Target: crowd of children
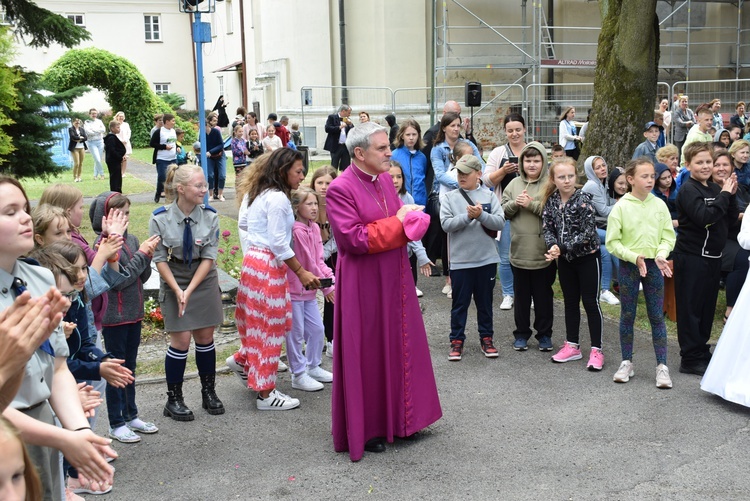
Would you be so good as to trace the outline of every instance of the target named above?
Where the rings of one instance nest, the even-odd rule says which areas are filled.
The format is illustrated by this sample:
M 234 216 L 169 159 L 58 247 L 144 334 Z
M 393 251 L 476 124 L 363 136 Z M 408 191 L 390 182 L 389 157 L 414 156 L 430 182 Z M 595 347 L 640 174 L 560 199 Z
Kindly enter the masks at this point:
M 401 124 L 389 173 L 402 204 L 426 203 L 430 190 L 439 196 L 439 224 L 446 237 L 444 260 L 450 271 L 446 291 L 451 301 L 448 360 L 459 361 L 464 355 L 467 315 L 472 299 L 476 307 L 480 349 L 486 358 L 498 358 L 493 321 L 493 293 L 505 245 L 509 269 L 499 271 L 503 287 L 503 309 L 514 308 L 513 350 L 525 352 L 534 334 L 540 351 L 553 352 L 554 282 L 558 279 L 564 304 L 565 338 L 550 360 L 561 364 L 582 359 L 580 302 L 585 310 L 590 341 L 587 370 L 598 372 L 605 368 L 602 302 L 620 306 L 619 336 L 621 360 L 612 380 L 625 384 L 634 376 L 633 339 L 638 295 L 643 291 L 656 359 L 656 387 L 671 388 L 663 305 L 665 280 L 674 276 L 681 372 L 703 375 L 712 361 L 709 343 L 727 238 L 747 242 L 739 232 L 750 183 L 750 144 L 721 129 L 709 136 L 713 115 L 701 106 L 681 148 L 663 142 L 663 128 L 657 120 L 645 123 L 643 140 L 626 166 L 609 168 L 602 156 L 589 156 L 583 163 L 586 184 L 582 186 L 576 162 L 579 139 L 572 107 L 563 116 L 565 146 L 553 146 L 551 163 L 544 145 L 526 141 L 524 117 L 511 113 L 503 123 L 510 142 L 492 151 L 486 169 L 474 145 L 459 136 L 459 115 L 446 113 L 432 157 L 441 162 L 435 187 L 426 187 L 421 127 L 411 118 Z M 215 210 L 202 204 L 205 195 L 216 188 L 215 199 L 222 199 L 223 175 L 219 168 L 207 178 L 182 149 L 183 131 L 174 131 L 174 117 L 166 114 L 151 136 L 159 173 L 156 201 L 164 190 L 168 204 L 154 211 L 149 227 L 150 237 L 142 243 L 128 231 L 130 200 L 121 193 L 125 146 L 118 137 L 121 122 L 113 119 L 103 140 L 111 187 L 92 201 L 88 215 L 97 236 L 92 246 L 80 232 L 84 216 L 82 192 L 65 183 L 48 186 L 32 213 L 21 185 L 10 178 L 0 177 L 0 202 L 19 215 L 2 224 L 0 280 L 8 283 L 1 298 L 3 307 L 26 300 L 25 289 L 57 306 L 49 321 L 62 318 L 59 326 L 29 362 L 56 383 L 41 384 L 27 379 L 0 424 L 0 451 L 30 492 L 41 489 L 56 499 L 66 486 L 69 500 L 77 493 L 104 494 L 112 489 L 113 471 L 106 463 L 117 456 L 105 440 L 91 432 L 104 393 L 111 439 L 131 444 L 158 430 L 156 424 L 141 418 L 136 401 L 136 368 L 144 309 L 143 285 L 155 264 L 161 279 L 159 297 L 170 341 L 165 360 L 168 396 L 163 415 L 180 422 L 196 419 L 183 394 L 182 385 L 189 345 L 194 340 L 203 407 L 209 415 L 225 413 L 215 387 L 216 361 L 213 333 L 222 316 L 217 274 L 218 218 Z M 326 191 L 338 172 L 329 166 L 318 168 L 305 187 L 301 155 L 275 135 L 275 117 L 261 138 L 261 124 L 238 122 L 232 130 L 231 149 L 241 199 L 240 224 L 245 255 L 238 296 L 237 320 L 243 347 L 226 363 L 257 395 L 258 410 L 289 410 L 301 403 L 275 388 L 281 347 L 284 340 L 293 389 L 310 392 L 324 389 L 334 375 L 321 366 L 323 352 L 332 357 L 334 295 L 337 249 L 326 211 Z M 418 274 L 430 276 L 433 265 L 420 241 L 407 244 L 416 295 Z M 49 400 L 62 426 L 63 477 L 57 472 L 57 456 L 44 447 L 57 432 L 50 415 L 37 407 Z M 747 274 L 747 251 L 730 253 L 742 262 L 733 266 L 726 320 Z M 29 424 L 21 414 L 47 424 L 26 452 L 15 428 L 27 434 Z M 290 143 L 300 142 L 299 127 L 282 125 Z M 224 147 L 214 141 L 210 149 L 218 166 Z M 39 479 L 29 461 L 41 465 Z M 66 399 L 49 398 L 53 388 Z M 215 132 L 213 115 L 206 132 Z

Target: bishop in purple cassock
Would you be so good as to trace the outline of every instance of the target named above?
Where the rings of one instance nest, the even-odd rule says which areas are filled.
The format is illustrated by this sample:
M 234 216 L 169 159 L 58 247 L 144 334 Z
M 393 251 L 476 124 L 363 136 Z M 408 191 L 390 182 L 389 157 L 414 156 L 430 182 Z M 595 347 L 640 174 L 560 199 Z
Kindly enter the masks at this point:
M 380 452 L 396 437 L 408 437 L 435 422 L 442 416 L 425 329 L 408 260 L 403 220 L 408 212 L 422 209 L 416 206 L 404 206 L 398 196 L 388 173 L 390 156 L 388 136 L 383 127 L 371 122 L 357 126 L 350 133 L 346 141 L 354 163 L 332 182 L 327 192 L 327 213 L 338 248 L 335 301 L 332 412 L 332 431 L 335 451 L 348 451 L 352 461 L 359 461 L 365 451 Z

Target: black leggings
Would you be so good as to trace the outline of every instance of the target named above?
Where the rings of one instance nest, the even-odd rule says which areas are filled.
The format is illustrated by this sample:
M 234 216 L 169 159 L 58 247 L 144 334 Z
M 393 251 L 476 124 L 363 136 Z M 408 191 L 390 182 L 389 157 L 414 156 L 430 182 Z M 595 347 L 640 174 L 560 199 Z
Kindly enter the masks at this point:
M 591 342 L 591 347 L 601 348 L 603 320 L 598 298 L 600 290 L 601 272 L 601 255 L 599 249 L 597 252 L 569 261 L 563 258 L 558 259 L 558 276 L 564 299 L 565 322 L 567 342 L 579 344 L 579 333 L 581 316 L 579 304 L 582 300 L 587 317 Z

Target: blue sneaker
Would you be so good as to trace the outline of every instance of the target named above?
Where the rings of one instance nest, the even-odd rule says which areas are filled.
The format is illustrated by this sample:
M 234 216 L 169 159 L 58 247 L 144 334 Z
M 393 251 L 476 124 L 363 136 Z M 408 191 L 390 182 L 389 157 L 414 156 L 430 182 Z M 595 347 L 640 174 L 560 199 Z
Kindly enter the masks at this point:
M 552 338 L 548 336 L 544 336 L 539 339 L 539 350 L 542 351 L 552 351 L 553 349 L 553 345 L 551 339 Z
M 518 338 L 514 340 L 513 346 L 514 350 L 519 351 L 526 351 L 528 348 L 527 344 L 527 340 L 522 338 Z

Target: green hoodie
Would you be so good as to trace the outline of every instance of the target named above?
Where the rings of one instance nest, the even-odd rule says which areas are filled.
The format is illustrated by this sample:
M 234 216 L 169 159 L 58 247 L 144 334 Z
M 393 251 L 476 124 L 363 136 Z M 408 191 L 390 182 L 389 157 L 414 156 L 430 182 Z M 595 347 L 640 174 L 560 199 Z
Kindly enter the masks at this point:
M 609 216 L 605 244 L 610 253 L 622 260 L 635 264 L 639 255 L 643 255 L 647 259 L 653 259 L 657 257 L 666 258 L 673 249 L 675 245 L 676 238 L 671 216 L 665 203 L 660 199 L 649 193 L 645 200 L 641 201 L 630 193 L 626 193 L 613 207 Z
M 523 149 L 520 156 L 519 176 L 513 179 L 503 191 L 502 204 L 506 219 L 510 221 L 511 229 L 510 263 L 517 268 L 533 270 L 546 268 L 551 263 L 545 259 L 544 255 L 547 250 L 542 231 L 542 217 L 543 206 L 541 202 L 541 197 L 548 175 L 548 161 L 545 147 L 539 142 L 534 141 L 527 144 Z M 539 177 L 533 181 L 528 179 L 525 172 L 523 159 L 528 149 L 536 149 L 542 154 L 542 168 Z M 534 199 L 526 208 L 516 205 L 516 199 L 524 190 Z

